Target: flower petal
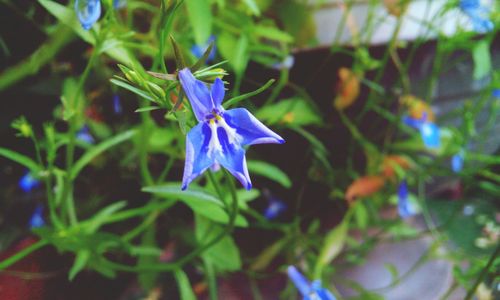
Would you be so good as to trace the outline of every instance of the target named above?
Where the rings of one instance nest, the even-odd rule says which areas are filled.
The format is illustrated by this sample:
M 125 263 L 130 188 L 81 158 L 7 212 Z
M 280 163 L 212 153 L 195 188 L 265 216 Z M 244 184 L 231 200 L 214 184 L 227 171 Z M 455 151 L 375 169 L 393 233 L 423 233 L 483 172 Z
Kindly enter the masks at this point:
M 208 114 L 215 108 L 209 91 L 205 84 L 201 81 L 196 79 L 188 68 L 184 68 L 183 70 L 179 71 L 179 78 L 184 91 L 186 94 L 190 102 L 197 120 L 200 122 L 204 121 L 206 115 Z
M 287 270 L 288 275 L 290 279 L 291 279 L 295 286 L 304 297 L 308 296 L 311 292 L 311 286 L 308 280 L 293 266 L 289 266 Z
M 236 129 L 236 132 L 242 137 L 241 146 L 256 144 L 273 143 L 277 143 L 281 144 L 285 142 L 285 140 L 268 128 L 258 120 L 247 110 L 243 108 L 238 108 L 236 109 L 228 110 L 224 113 L 223 117 L 229 126 Z
M 216 78 L 212 86 L 211 91 L 211 95 L 215 108 L 220 108 L 225 94 L 224 86 L 223 82 L 220 78 Z
M 101 12 L 101 5 L 100 0 L 75 0 L 75 10 L 78 18 L 82 26 L 85 30 L 89 30 L 95 22 L 99 19 Z
M 432 123 L 423 123 L 421 127 L 418 129 L 420 129 L 420 133 L 425 146 L 428 148 L 439 148 L 440 146 L 440 132 L 439 128 L 436 124 Z
M 216 151 L 216 161 L 229 171 L 232 175 L 236 177 L 247 190 L 251 189 L 252 185 L 248 172 L 245 155 L 245 150 L 239 144 L 234 142 L 230 143 L 227 132 L 222 126 L 217 129 L 217 136 L 221 147 L 221 151 Z
M 209 126 L 205 123 L 200 123 L 192 128 L 187 135 L 186 142 L 186 156 L 183 179 L 182 186 L 182 190 L 186 189 L 191 181 L 192 181 L 201 174 L 209 167 L 214 164 L 214 159 L 207 156 L 208 146 L 211 136 L 211 132 Z

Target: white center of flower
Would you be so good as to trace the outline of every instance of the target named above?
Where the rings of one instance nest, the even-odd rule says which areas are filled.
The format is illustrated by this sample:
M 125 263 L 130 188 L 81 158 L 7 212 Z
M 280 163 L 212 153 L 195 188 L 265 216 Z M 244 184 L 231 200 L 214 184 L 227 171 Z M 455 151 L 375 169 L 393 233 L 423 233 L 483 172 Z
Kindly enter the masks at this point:
M 231 127 L 225 122 L 224 118 L 218 115 L 215 115 L 215 118 L 209 120 L 208 125 L 211 131 L 211 137 L 208 146 L 207 156 L 211 157 L 214 152 L 223 152 L 223 149 L 219 139 L 217 130 L 220 126 L 224 130 L 227 136 L 228 142 L 230 144 L 240 144 L 242 138 L 238 133 L 237 135 L 236 129 Z

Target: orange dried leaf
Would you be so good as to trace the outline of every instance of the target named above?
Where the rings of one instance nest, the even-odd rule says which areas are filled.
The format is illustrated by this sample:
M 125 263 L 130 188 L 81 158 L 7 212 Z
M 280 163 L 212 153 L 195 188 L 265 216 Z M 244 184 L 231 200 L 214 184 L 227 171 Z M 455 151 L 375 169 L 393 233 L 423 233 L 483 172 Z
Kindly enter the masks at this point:
M 342 110 L 348 107 L 353 104 L 359 95 L 360 89 L 360 78 L 351 70 L 347 68 L 340 68 L 338 72 L 339 80 L 337 91 L 338 93 L 337 97 L 335 98 L 334 105 L 337 110 Z
M 388 155 L 384 157 L 381 168 L 382 173 L 385 177 L 390 178 L 394 177 L 395 173 L 395 169 L 399 167 L 400 168 L 405 170 L 410 168 L 412 166 L 411 165 L 410 161 L 406 158 L 402 156 L 398 155 Z
M 385 6 L 389 13 L 390 14 L 395 16 L 398 17 L 402 15 L 405 12 L 409 2 L 408 0 L 383 0 L 384 6 Z
M 429 104 L 418 98 L 414 96 L 410 95 L 406 95 L 401 97 L 400 102 L 407 107 L 409 116 L 413 119 L 418 120 L 422 120 L 425 116 L 425 121 L 430 122 L 435 122 L 435 116 L 433 111 Z
M 349 186 L 345 194 L 345 198 L 347 202 L 352 203 L 356 198 L 360 198 L 369 196 L 377 192 L 384 186 L 385 182 L 385 178 L 380 176 L 365 176 L 357 179 Z

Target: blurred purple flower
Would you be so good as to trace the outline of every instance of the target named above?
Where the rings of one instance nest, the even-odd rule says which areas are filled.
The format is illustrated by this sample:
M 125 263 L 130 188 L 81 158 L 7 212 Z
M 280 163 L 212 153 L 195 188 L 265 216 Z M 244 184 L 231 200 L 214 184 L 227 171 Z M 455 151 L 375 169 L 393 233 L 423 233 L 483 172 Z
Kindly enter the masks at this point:
M 82 26 L 85 30 L 89 30 L 93 25 L 99 18 L 101 14 L 101 5 L 100 0 L 75 0 L 75 10 L 78 18 Z
M 215 36 L 211 35 L 209 38 L 205 44 L 206 45 L 193 45 L 191 49 L 191 53 L 197 58 L 200 59 L 208 48 L 211 43 L 216 41 L 215 40 Z M 216 48 L 215 43 L 214 44 L 207 58 L 206 62 L 208 63 L 214 60 L 216 52 Z
M 210 89 L 201 81 L 196 79 L 188 68 L 179 71 L 180 83 L 190 103 L 195 116 L 199 123 L 188 132 L 186 140 L 186 156 L 182 187 L 184 191 L 192 181 L 207 169 L 215 164 L 220 164 L 239 180 L 247 190 L 252 187 L 247 167 L 245 155 L 246 150 L 244 147 L 248 145 L 267 143 L 284 143 L 283 139 L 260 122 L 249 112 L 243 108 L 230 109 L 226 111 L 221 105 L 225 94 L 224 85 L 220 78 L 216 78 Z
M 493 97 L 498 98 L 496 99 L 500 99 L 500 88 L 495 88 L 492 93 Z
M 281 200 L 277 198 L 271 196 L 268 200 L 268 205 L 264 212 L 264 217 L 269 220 L 275 219 L 276 218 L 284 212 L 287 208 L 286 204 Z
M 421 119 L 416 119 L 409 116 L 403 116 L 403 123 L 411 127 L 419 130 L 423 142 L 426 147 L 430 149 L 436 148 L 440 148 L 440 129 L 435 123 L 427 121 L 427 119 L 425 112 Z
M 19 187 L 25 192 L 30 192 L 41 185 L 40 181 L 32 176 L 31 172 L 28 170 L 23 177 L 22 176 L 19 182 Z
M 336 300 L 332 293 L 328 289 L 322 288 L 320 280 L 316 280 L 311 283 L 293 266 L 288 266 L 287 272 L 289 277 L 292 281 L 303 297 L 303 300 Z
M 452 170 L 456 173 L 460 172 L 463 168 L 464 162 L 465 153 L 464 150 L 460 150 L 459 152 L 452 156 L 451 160 L 451 164 Z
M 35 209 L 30 219 L 29 224 L 30 228 L 36 228 L 41 227 L 45 225 L 45 221 L 43 219 L 43 208 L 42 204 L 38 204 Z
M 289 70 L 294 66 L 295 60 L 294 56 L 290 55 L 287 55 L 283 60 L 272 65 L 271 67 L 276 70 L 281 70 L 285 69 Z

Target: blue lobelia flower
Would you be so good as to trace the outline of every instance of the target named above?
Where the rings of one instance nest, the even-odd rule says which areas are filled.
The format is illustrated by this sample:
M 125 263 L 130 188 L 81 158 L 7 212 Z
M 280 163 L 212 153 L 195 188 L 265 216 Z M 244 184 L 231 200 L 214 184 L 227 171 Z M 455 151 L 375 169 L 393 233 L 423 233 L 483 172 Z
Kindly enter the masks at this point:
M 33 177 L 30 171 L 28 170 L 23 177 L 22 176 L 19 182 L 19 187 L 25 192 L 29 192 L 36 188 L 40 186 L 40 181 Z
M 285 70 L 283 69 L 289 70 L 293 67 L 295 63 L 295 59 L 294 56 L 290 55 L 287 55 L 283 60 L 272 65 L 271 67 L 276 70 Z
M 287 272 L 289 277 L 292 281 L 303 297 L 303 300 L 336 300 L 332 293 L 328 289 L 322 288 L 320 280 L 316 280 L 311 283 L 293 266 L 288 266 Z
M 269 220 L 275 219 L 285 211 L 287 207 L 285 203 L 281 200 L 277 198 L 273 197 L 268 200 L 269 203 L 264 212 L 264 217 Z
M 426 147 L 430 149 L 436 148 L 440 148 L 440 128 L 436 124 L 432 122 L 428 122 L 426 115 L 424 112 L 422 119 L 416 119 L 409 116 L 403 116 L 403 123 L 411 127 L 419 130 L 423 142 Z
M 113 112 L 118 115 L 122 113 L 123 112 L 123 108 L 122 107 L 120 98 L 118 94 L 114 94 L 112 99 L 113 103 Z
M 226 111 L 221 104 L 225 94 L 223 81 L 219 78 L 215 80 L 210 91 L 202 81 L 196 79 L 188 68 L 179 71 L 179 79 L 185 93 L 191 104 L 195 116 L 199 123 L 188 132 L 186 142 L 186 156 L 182 187 L 184 191 L 191 182 L 208 168 L 219 163 L 239 180 L 246 189 L 250 189 L 252 185 L 247 169 L 244 146 L 265 143 L 284 143 L 283 139 L 260 122 L 249 112 L 243 108 L 232 109 Z
M 479 33 L 485 33 L 493 30 L 494 26 L 493 22 L 489 18 L 490 12 L 488 8 L 482 5 L 479 0 L 461 0 L 459 6 L 462 11 L 470 18 L 475 31 Z
M 409 197 L 408 189 L 406 180 L 404 180 L 399 184 L 398 189 L 398 211 L 401 218 L 407 218 L 416 214 L 418 212 L 417 211 L 414 205 L 410 202 Z
M 128 1 L 124 0 L 113 0 L 113 5 L 114 9 L 120 9 L 126 6 L 126 2 Z
M 30 228 L 36 228 L 41 227 L 45 225 L 45 221 L 43 219 L 43 206 L 40 204 L 38 204 L 35 209 L 29 221 L 29 224 Z
M 205 44 L 206 45 L 193 45 L 191 48 L 191 52 L 197 59 L 201 58 L 211 43 L 215 41 L 215 36 L 211 35 L 209 38 Z M 207 63 L 211 61 L 215 58 L 216 51 L 216 47 L 215 44 L 214 44 L 208 56 L 206 61 Z
M 95 141 L 93 137 L 90 133 L 88 128 L 85 124 L 76 134 L 76 139 L 84 143 L 91 144 L 93 144 Z
M 93 25 L 99 18 L 101 13 L 101 5 L 100 0 L 75 0 L 75 10 L 78 18 L 82 26 L 85 30 L 89 30 Z
M 457 173 L 461 171 L 463 169 L 465 154 L 464 150 L 463 149 L 459 151 L 459 152 L 452 156 L 451 161 L 451 165 L 453 172 Z
M 493 97 L 498 98 L 496 99 L 500 99 L 500 88 L 495 88 L 492 93 Z

